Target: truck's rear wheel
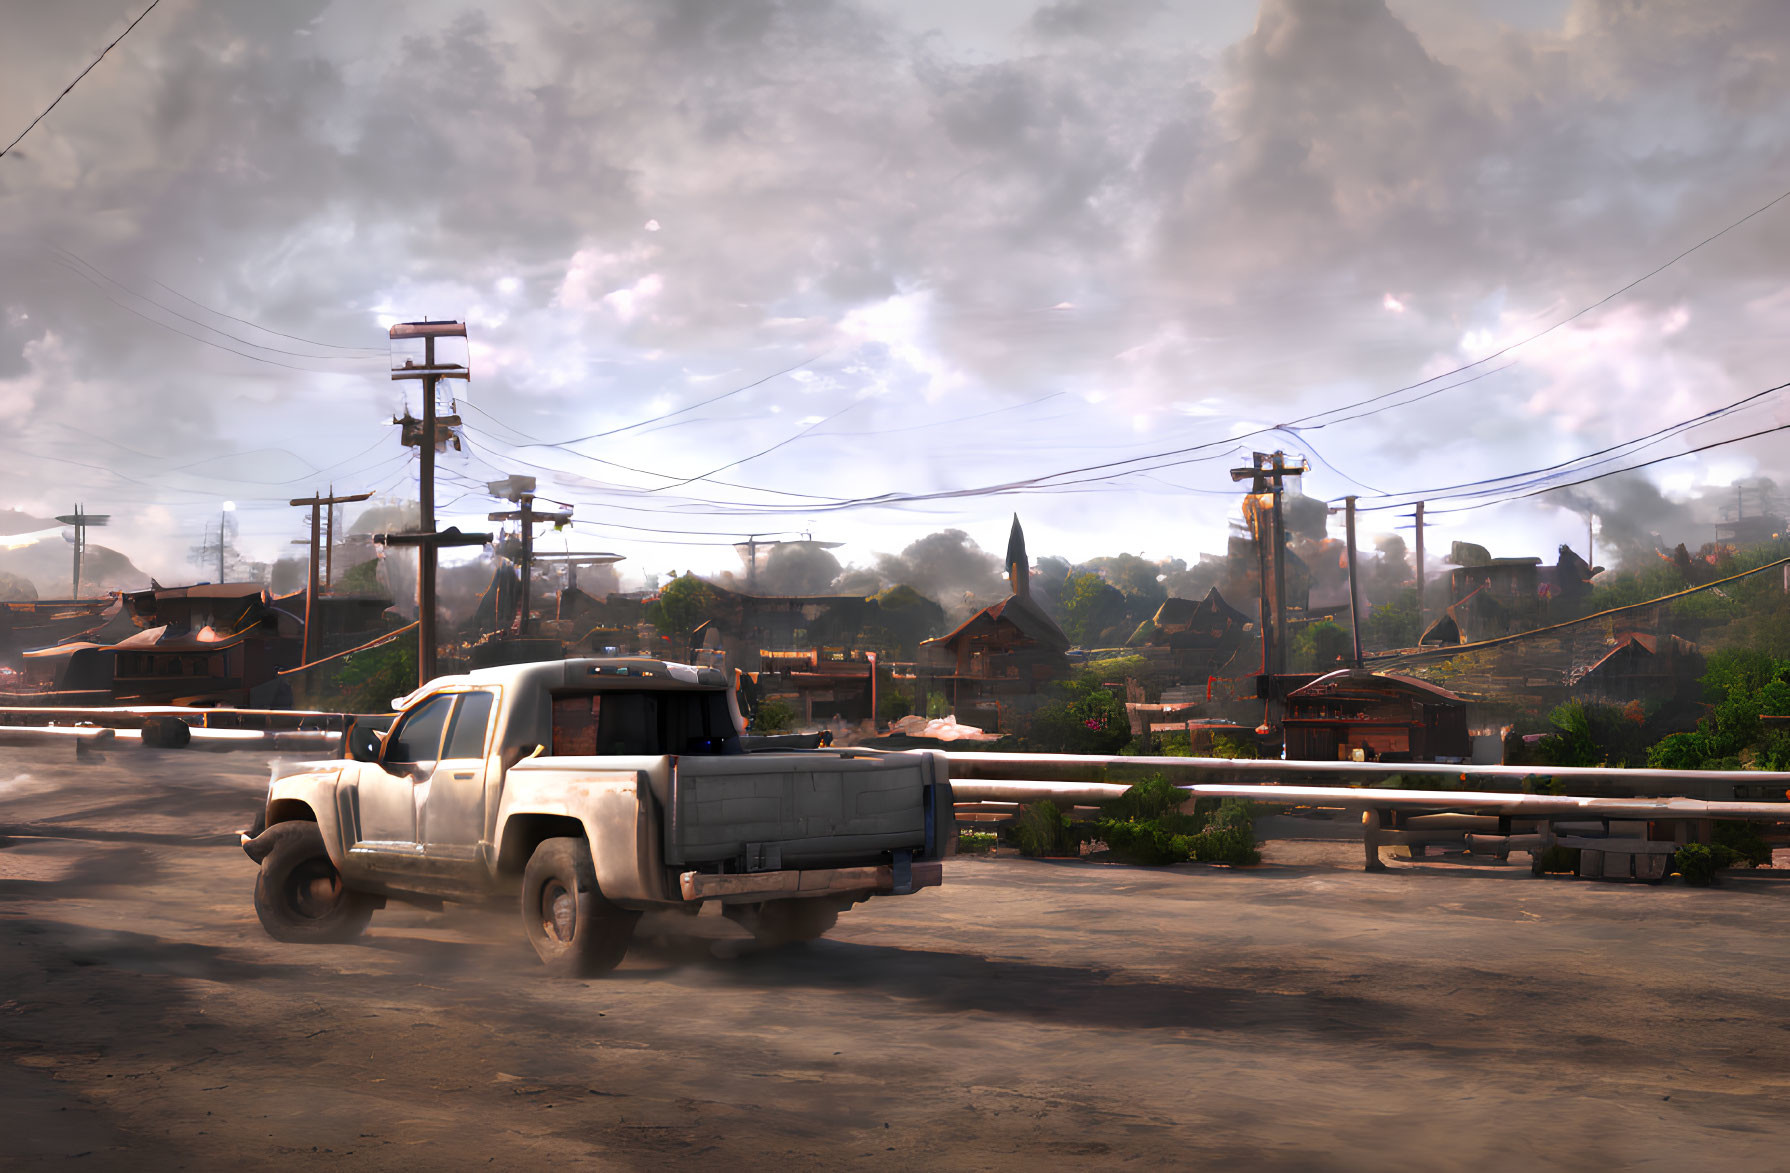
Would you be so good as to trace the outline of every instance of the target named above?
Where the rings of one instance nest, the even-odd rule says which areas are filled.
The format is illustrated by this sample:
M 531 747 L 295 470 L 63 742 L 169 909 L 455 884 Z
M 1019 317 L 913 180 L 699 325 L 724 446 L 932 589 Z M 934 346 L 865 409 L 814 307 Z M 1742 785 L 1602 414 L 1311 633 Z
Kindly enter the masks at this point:
M 521 894 L 521 913 L 528 939 L 550 972 L 562 977 L 591 977 L 609 972 L 622 962 L 640 914 L 615 906 L 600 893 L 588 844 L 582 839 L 564 837 L 545 840 L 536 847 L 524 871 Z
M 265 834 L 272 837 L 272 849 L 263 857 L 254 892 L 254 902 L 258 917 L 267 933 L 277 940 L 296 943 L 326 943 L 351 941 L 363 932 L 375 907 L 373 899 L 346 887 L 328 855 L 317 824 L 309 822 L 280 823 Z
M 735 906 L 726 909 L 727 914 L 764 944 L 774 946 L 818 939 L 836 925 L 840 909 L 830 900 L 819 897 L 770 901 L 755 905 Z

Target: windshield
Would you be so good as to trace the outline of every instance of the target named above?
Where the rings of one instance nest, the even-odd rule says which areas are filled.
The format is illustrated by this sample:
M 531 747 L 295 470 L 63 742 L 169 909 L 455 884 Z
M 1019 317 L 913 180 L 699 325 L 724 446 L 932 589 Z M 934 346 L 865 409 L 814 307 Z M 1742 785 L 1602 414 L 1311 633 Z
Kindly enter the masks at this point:
M 742 752 L 724 694 L 718 691 L 641 690 L 594 693 L 557 693 L 553 700 L 553 756 L 625 756 L 712 755 Z

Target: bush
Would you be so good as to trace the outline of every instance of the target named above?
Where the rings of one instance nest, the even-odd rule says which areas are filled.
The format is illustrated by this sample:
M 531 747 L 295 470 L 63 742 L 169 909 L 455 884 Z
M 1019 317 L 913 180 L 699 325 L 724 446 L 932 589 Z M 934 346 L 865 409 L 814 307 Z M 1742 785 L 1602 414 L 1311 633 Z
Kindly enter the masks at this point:
M 1052 801 L 1046 800 L 1023 807 L 1009 834 L 1022 855 L 1029 857 L 1062 856 L 1078 855 L 1082 837 L 1080 829 L 1074 826 L 1069 816 Z
M 1719 821 L 1715 824 L 1712 846 L 1727 851 L 1732 856 L 1735 863 L 1743 863 L 1753 867 L 1765 867 L 1771 864 L 1772 849 L 1757 825 L 1749 822 Z
M 911 714 L 913 708 L 911 698 L 903 693 L 890 691 L 883 694 L 879 700 L 877 718 L 884 723 L 892 723 Z
M 1258 747 L 1253 743 L 1222 733 L 1215 733 L 1212 738 L 1211 757 L 1235 760 L 1240 759 L 1255 759 L 1259 757 Z
M 1532 859 L 1532 871 L 1537 875 L 1552 873 L 1577 873 L 1579 858 L 1579 850 L 1552 844 Z
M 1192 861 L 1246 865 L 1261 862 L 1253 831 L 1254 806 L 1231 798 L 1215 804 L 1196 803 L 1192 815 L 1183 811 L 1188 795 L 1157 774 L 1134 785 L 1118 798 L 1102 805 L 1102 817 L 1095 825 L 1095 834 L 1120 861 L 1145 866 L 1157 866 Z
M 1101 808 L 1103 816 L 1110 819 L 1125 820 L 1155 819 L 1169 812 L 1177 812 L 1189 797 L 1189 793 L 1171 784 L 1162 774 L 1154 774 L 1131 786 L 1119 797 L 1102 804 Z
M 752 732 L 762 734 L 785 732 L 793 730 L 796 720 L 796 711 L 793 705 L 782 701 L 769 700 L 761 702 L 757 707 L 756 715 L 752 723 Z
M 1236 866 L 1256 865 L 1261 859 L 1251 826 L 1246 824 L 1238 827 L 1211 827 L 1204 832 L 1188 838 L 1189 857 L 1198 862 L 1221 863 Z
M 1188 836 L 1173 834 L 1156 821 L 1110 820 L 1103 819 L 1097 823 L 1096 833 L 1112 853 L 1123 862 L 1144 866 L 1159 866 L 1188 861 L 1192 856 Z
M 930 692 L 927 699 L 925 716 L 930 720 L 941 718 L 952 715 L 950 702 L 946 694 L 939 692 Z
M 959 829 L 957 836 L 957 849 L 960 854 L 986 854 L 993 851 L 998 837 L 992 832 Z
M 1688 844 L 1675 851 L 1672 865 L 1688 885 L 1701 887 L 1709 886 L 1715 882 L 1719 865 L 1716 861 L 1716 853 L 1710 845 L 1698 844 Z
M 417 688 L 417 639 L 408 633 L 390 643 L 358 652 L 291 678 L 304 681 L 306 703 L 312 708 L 354 713 L 390 713 L 392 699 L 409 694 Z

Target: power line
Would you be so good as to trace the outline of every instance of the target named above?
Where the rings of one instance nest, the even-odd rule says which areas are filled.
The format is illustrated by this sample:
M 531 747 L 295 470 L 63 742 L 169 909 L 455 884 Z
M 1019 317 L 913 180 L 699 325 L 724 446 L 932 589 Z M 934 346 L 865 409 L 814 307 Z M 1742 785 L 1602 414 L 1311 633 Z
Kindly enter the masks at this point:
M 1790 388 L 1790 383 L 1784 383 L 1746 396 L 1729 404 L 1666 426 L 1644 435 L 1541 468 L 1442 487 L 1382 495 L 1388 499 L 1386 503 L 1358 506 L 1362 511 L 1404 507 L 1419 499 L 1427 501 L 1466 498 L 1533 486 L 1597 466 L 1595 458 L 1619 459 L 1752 406 L 1760 400 Z M 1745 439 L 1765 433 L 1760 432 L 1716 443 L 1600 475 L 1610 475 Z M 1538 493 L 1571 485 L 1542 485 Z
M 266 333 L 319 347 L 347 351 L 359 352 L 383 358 L 390 354 L 387 348 L 351 346 L 311 339 L 266 327 L 254 322 L 205 305 L 158 280 L 154 280 L 154 284 L 194 306 L 213 314 Z
M 246 339 L 182 313 L 137 291 L 80 256 L 67 249 L 57 250 L 127 294 L 149 304 L 162 311 L 205 330 L 252 348 L 278 354 L 324 362 L 348 360 L 273 347 Z M 353 361 L 374 361 L 374 354 L 355 355 Z M 314 345 L 327 346 L 332 344 L 310 343 Z
M 1405 387 L 1337 408 L 1317 413 L 1292 422 L 1297 423 L 1380 401 L 1472 369 L 1535 341 L 1609 303 L 1687 257 L 1790 197 L 1790 190 L 1786 190 L 1766 203 L 1687 248 L 1611 293 L 1542 329 L 1471 362 Z
M 311 373 L 321 373 L 318 368 L 302 366 L 238 350 L 203 337 L 188 333 L 169 323 L 144 313 L 140 310 L 117 299 L 102 285 L 90 275 L 70 265 L 62 265 L 70 272 L 95 286 L 109 302 L 152 324 L 204 345 L 264 364 Z M 332 361 L 324 356 L 303 356 L 318 361 Z
M 149 6 L 134 20 L 85 68 L 73 79 L 48 107 L 28 124 L 13 141 L 0 151 L 1 158 L 9 152 L 70 93 L 81 80 L 104 59 L 107 54 L 115 47 L 159 4 L 159 0 L 151 0 Z
M 682 479 L 661 488 L 665 489 L 676 488 L 705 479 L 714 474 L 753 461 L 780 449 L 809 435 L 823 425 L 842 416 L 859 406 L 859 401 L 854 401 L 843 408 L 788 437 L 752 454 L 716 467 L 704 473 Z M 649 490 L 656 493 L 662 490 Z
M 1622 473 L 1634 471 L 1683 457 L 1790 429 L 1790 424 L 1782 424 L 1742 435 L 1685 450 L 1636 464 L 1571 481 L 1551 485 L 1472 505 L 1440 510 L 1426 510 L 1426 513 L 1443 514 L 1465 512 L 1573 487 Z M 1387 505 L 1374 508 L 1381 509 L 1399 507 Z
M 772 373 L 752 382 L 690 405 L 643 420 L 616 428 L 560 442 L 535 441 L 531 446 L 541 446 L 563 448 L 568 445 L 604 438 L 665 420 L 723 400 L 757 387 L 774 379 L 811 365 L 827 355 L 830 350 L 813 355 L 799 363 Z

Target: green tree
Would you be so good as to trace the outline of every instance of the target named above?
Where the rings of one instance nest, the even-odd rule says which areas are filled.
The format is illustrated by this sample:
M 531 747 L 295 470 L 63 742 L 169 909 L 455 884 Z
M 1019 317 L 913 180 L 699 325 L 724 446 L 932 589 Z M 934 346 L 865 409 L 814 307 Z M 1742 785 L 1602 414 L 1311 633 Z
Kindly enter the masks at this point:
M 879 619 L 878 634 L 883 638 L 883 650 L 904 658 L 913 658 L 921 641 L 943 633 L 944 613 L 939 604 L 921 594 L 910 585 L 898 584 L 889 587 L 873 597 Z
M 1123 593 L 1108 583 L 1098 573 L 1086 572 L 1070 576 L 1064 595 L 1064 632 L 1075 644 L 1086 647 L 1098 645 L 1107 630 L 1117 624 L 1122 623 L 1126 613 L 1126 602 Z
M 1289 651 L 1289 668 L 1296 672 L 1328 672 L 1348 665 L 1353 651 L 1353 639 L 1345 628 L 1329 620 L 1320 620 L 1305 625 L 1294 638 Z
M 1416 588 L 1412 587 L 1399 591 L 1386 602 L 1376 606 L 1363 622 L 1363 646 L 1376 650 L 1397 649 L 1416 647 L 1421 636 L 1421 622 Z
M 1718 651 L 1709 656 L 1701 682 L 1707 708 L 1695 731 L 1666 736 L 1648 752 L 1648 763 L 1658 768 L 1695 769 L 1737 768 L 1745 764 L 1774 768 L 1790 759 L 1790 735 L 1767 730 L 1761 715 L 1790 716 L 1790 661 L 1781 660 L 1755 648 L 1738 647 Z
M 675 640 L 685 640 L 694 628 L 713 614 L 718 598 L 713 588 L 704 580 L 691 573 L 675 579 L 660 591 L 658 601 L 647 606 L 645 617 L 664 635 L 669 635 Z
M 384 592 L 378 578 L 378 559 L 368 559 L 347 569 L 336 582 L 335 589 L 337 593 L 344 594 L 378 595 Z

